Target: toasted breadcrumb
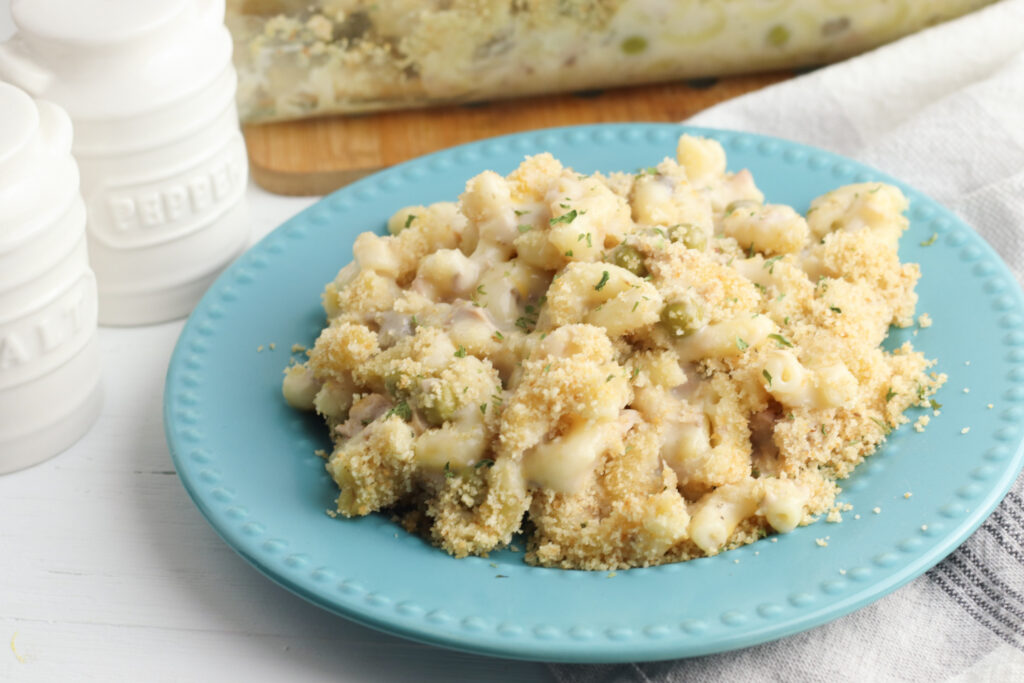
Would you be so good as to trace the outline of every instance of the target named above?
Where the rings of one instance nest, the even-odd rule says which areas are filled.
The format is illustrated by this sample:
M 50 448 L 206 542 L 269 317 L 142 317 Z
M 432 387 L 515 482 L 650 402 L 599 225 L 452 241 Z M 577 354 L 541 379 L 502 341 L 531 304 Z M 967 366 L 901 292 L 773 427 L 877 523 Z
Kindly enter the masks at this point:
M 845 502 L 838 502 L 830 508 L 826 517 L 826 521 L 830 523 L 838 523 L 842 522 L 842 512 L 847 512 L 853 510 L 853 505 Z
M 852 506 L 837 501 L 838 484 L 904 423 L 908 406 L 925 407 L 947 377 L 908 342 L 890 352 L 880 346 L 892 327 L 913 325 L 919 267 L 898 261 L 897 242 L 906 227 L 907 200 L 896 187 L 874 183 L 841 187 L 814 200 L 805 218 L 786 206 L 767 204 L 749 172 L 727 173 L 724 150 L 714 141 L 683 137 L 676 155 L 638 174 L 580 175 L 546 154 L 530 157 L 505 178 L 489 170 L 469 180 L 459 202 L 401 208 L 388 223 L 389 235 L 361 234 L 353 246 L 353 259 L 322 292 L 328 321 L 304 363 L 288 368 L 283 387 L 290 404 L 320 413 L 334 442 L 325 466 L 339 488 L 335 515 L 360 516 L 383 510 L 458 558 L 511 547 L 514 534 L 526 533 L 526 562 L 553 567 L 613 571 L 709 556 L 824 518 L 836 524 Z M 929 419 L 921 415 L 912 427 L 920 432 Z M 930 317 L 921 313 L 917 326 L 929 327 Z

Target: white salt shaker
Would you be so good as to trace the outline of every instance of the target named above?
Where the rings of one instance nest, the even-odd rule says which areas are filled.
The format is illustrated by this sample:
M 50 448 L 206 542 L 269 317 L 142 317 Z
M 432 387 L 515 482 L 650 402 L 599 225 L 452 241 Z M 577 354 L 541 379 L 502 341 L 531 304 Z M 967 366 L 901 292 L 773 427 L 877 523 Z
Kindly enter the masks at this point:
M 34 99 L 13 86 L 0 82 L 0 307 L 0 474 L 36 464 L 65 449 L 81 437 L 94 421 L 100 409 L 100 366 L 97 339 L 97 305 L 96 282 L 88 263 L 85 226 L 86 212 L 79 191 L 79 174 L 71 153 L 72 125 L 67 115 L 55 105 Z
M 186 316 L 214 278 L 246 245 L 248 233 L 244 199 L 248 167 L 234 102 L 236 76 L 231 61 L 232 39 L 223 24 L 224 0 L 13 0 L 11 10 L 19 32 L 0 48 L 0 77 L 67 109 L 76 130 L 72 150 L 81 170 L 81 188 L 88 212 L 88 240 L 91 263 L 98 279 L 100 324 L 135 326 Z

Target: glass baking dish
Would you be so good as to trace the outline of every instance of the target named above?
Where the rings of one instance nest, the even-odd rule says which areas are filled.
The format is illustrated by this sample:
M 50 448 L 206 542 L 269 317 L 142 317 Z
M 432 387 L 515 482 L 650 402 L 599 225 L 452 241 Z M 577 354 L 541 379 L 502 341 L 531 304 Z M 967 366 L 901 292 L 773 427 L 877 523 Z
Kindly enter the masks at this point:
M 820 64 L 838 60 L 990 3 L 982 0 L 227 0 L 227 23 L 235 42 L 235 63 L 239 74 L 238 103 L 242 120 L 253 122 L 424 106 L 768 70 Z

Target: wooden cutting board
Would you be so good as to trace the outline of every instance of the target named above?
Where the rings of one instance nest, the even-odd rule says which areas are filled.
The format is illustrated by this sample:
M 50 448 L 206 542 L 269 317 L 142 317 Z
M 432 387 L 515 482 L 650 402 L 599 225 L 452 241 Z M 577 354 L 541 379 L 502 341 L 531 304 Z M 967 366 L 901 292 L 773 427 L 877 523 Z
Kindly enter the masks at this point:
M 630 121 L 677 122 L 721 101 L 793 77 L 793 71 L 769 73 L 550 96 L 466 105 L 249 125 L 244 127 L 252 178 L 267 191 L 288 195 L 321 195 L 385 167 L 447 147 L 497 135 L 548 127 L 592 123 Z

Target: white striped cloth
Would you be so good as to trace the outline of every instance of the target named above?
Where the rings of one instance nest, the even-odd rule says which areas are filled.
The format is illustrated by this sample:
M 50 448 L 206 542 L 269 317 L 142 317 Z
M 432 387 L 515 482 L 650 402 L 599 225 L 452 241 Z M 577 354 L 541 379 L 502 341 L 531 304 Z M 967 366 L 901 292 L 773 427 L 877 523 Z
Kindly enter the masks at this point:
M 908 182 L 961 215 L 1000 253 L 1020 282 L 1024 282 L 1024 0 L 1006 0 L 858 57 L 722 104 L 699 114 L 686 123 L 763 133 L 815 145 L 865 162 Z M 968 541 L 924 576 L 864 609 L 802 634 L 739 651 L 678 661 L 621 665 L 554 665 L 551 670 L 562 683 L 744 681 L 1024 681 L 1024 479 L 1019 479 L 1005 501 Z

